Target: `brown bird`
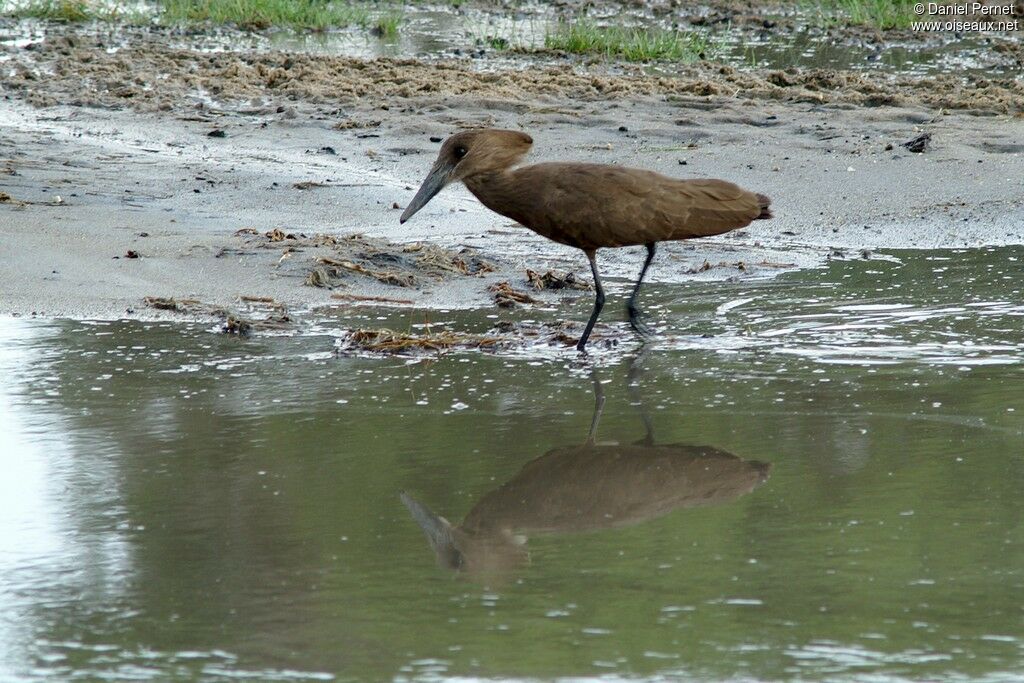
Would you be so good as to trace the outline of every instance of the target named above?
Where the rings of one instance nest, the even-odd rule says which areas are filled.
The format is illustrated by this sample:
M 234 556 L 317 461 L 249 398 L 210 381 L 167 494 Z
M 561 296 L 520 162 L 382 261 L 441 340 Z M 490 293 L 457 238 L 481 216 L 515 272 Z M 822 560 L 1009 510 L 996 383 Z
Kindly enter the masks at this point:
M 590 262 L 596 293 L 594 309 L 576 348 L 582 352 L 606 299 L 598 272 L 596 253 L 598 248 L 644 245 L 648 253 L 627 304 L 630 326 L 644 337 L 650 332 L 640 319 L 636 300 L 644 277 L 653 259 L 657 242 L 710 236 L 745 227 L 754 220 L 771 218 L 770 199 L 722 180 L 707 179 L 680 180 L 649 171 L 601 164 L 573 163 L 544 163 L 513 169 L 534 142 L 528 134 L 511 130 L 481 129 L 460 132 L 446 139 L 430 172 L 399 220 L 404 223 L 449 183 L 461 181 L 485 206 L 551 240 L 582 249 Z

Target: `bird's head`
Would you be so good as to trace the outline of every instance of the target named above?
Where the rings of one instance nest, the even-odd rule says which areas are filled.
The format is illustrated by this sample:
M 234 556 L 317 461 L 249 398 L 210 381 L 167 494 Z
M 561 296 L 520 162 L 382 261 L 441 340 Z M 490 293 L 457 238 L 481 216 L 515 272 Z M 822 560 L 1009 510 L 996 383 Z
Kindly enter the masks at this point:
M 452 182 L 461 181 L 470 176 L 501 171 L 517 163 L 529 150 L 532 144 L 532 137 L 519 131 L 492 129 L 478 129 L 459 132 L 445 140 L 432 168 L 413 199 L 403 213 L 399 222 L 404 223 L 431 200 L 443 187 Z

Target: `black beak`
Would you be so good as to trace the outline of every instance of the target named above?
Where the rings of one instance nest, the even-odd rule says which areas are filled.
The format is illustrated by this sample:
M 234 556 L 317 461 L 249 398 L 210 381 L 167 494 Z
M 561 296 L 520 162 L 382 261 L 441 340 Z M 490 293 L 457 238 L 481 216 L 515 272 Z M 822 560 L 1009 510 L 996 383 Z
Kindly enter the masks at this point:
M 410 203 L 400 217 L 400 223 L 404 223 L 423 207 L 448 183 L 452 168 L 438 164 L 435 164 Z

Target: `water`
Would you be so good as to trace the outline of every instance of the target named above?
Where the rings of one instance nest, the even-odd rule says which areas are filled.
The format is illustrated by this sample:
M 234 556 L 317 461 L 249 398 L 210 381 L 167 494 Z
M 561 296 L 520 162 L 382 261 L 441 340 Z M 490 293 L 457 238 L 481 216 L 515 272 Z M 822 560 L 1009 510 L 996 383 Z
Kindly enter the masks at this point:
M 150 32 L 164 36 L 172 46 L 213 52 L 275 49 L 362 58 L 472 58 L 470 64 L 483 71 L 593 62 L 595 55 L 558 57 L 547 53 L 528 54 L 545 46 L 545 36 L 558 30 L 561 23 L 578 17 L 544 3 L 525 3 L 512 10 L 423 5 L 398 8 L 402 19 L 396 36 L 377 36 L 362 26 L 307 33 L 276 29 L 263 33 L 242 32 L 228 28 L 209 27 L 201 31 L 162 26 L 128 27 L 102 22 L 76 26 L 75 30 L 115 49 L 144 42 Z M 874 34 L 827 30 L 814 12 L 765 13 L 768 22 L 780 21 L 781 27 L 735 26 L 727 23 L 695 28 L 684 22 L 685 15 L 706 13 L 708 8 L 695 6 L 659 17 L 640 6 L 624 12 L 618 5 L 589 11 L 589 18 L 601 25 L 695 31 L 709 41 L 708 59 L 736 67 L 769 69 L 818 68 L 920 76 L 1015 75 L 1021 70 L 1011 48 L 1001 52 L 993 46 L 1013 47 L 1014 37 L 996 32 L 960 34 L 938 32 L 912 39 L 891 37 L 881 43 Z M 44 40 L 50 32 L 68 32 L 66 25 L 27 20 L 0 20 L 0 45 L 16 49 Z M 677 62 L 654 62 L 644 67 L 650 73 L 672 77 L 678 74 Z M 145 3 L 126 3 L 126 9 L 153 10 Z M 383 7 L 378 16 L 394 15 L 397 9 Z M 609 63 L 613 72 L 622 65 Z
M 773 281 L 659 286 L 644 301 L 663 328 L 661 341 L 638 357 L 627 341 L 580 363 L 572 352 L 458 353 L 439 358 L 336 357 L 330 333 L 272 337 L 239 338 L 212 333 L 205 324 L 0 320 L 0 628 L 0 680 L 127 678 L 149 680 L 406 680 L 535 678 L 821 680 L 1018 680 L 1024 673 L 1024 394 L 1023 248 L 941 252 L 895 252 L 880 260 L 840 261 Z M 487 327 L 486 313 L 434 314 L 434 325 Z M 558 311 L 518 311 L 517 317 L 579 317 L 589 304 L 583 299 Z M 424 313 L 385 313 L 406 325 Z
M 936 33 L 925 40 L 889 39 L 886 43 L 855 34 L 848 36 L 822 28 L 817 17 L 798 15 L 799 28 L 769 29 L 721 25 L 696 31 L 709 41 L 708 58 L 733 66 L 775 69 L 798 68 L 819 68 L 929 76 L 940 74 L 1017 74 L 1020 68 L 1009 53 L 1003 56 L 991 49 L 993 45 L 1013 43 L 1011 36 L 995 33 L 960 35 Z M 543 5 L 526 5 L 513 12 L 496 12 L 472 8 L 407 8 L 397 36 L 386 38 L 369 37 L 363 29 L 302 35 L 284 31 L 269 36 L 269 45 L 281 49 L 353 56 L 362 58 L 464 56 L 475 57 L 478 69 L 521 67 L 535 63 L 517 53 L 492 48 L 491 43 L 496 39 L 513 48 L 526 51 L 544 48 L 545 36 L 559 30 L 560 23 L 575 18 Z M 670 14 L 659 18 L 640 8 L 623 14 L 620 6 L 592 12 L 592 19 L 602 25 L 624 25 L 665 30 L 695 30 L 686 23 L 679 25 L 680 16 Z M 674 76 L 678 71 L 676 63 L 653 63 L 648 70 L 659 75 Z M 794 18 L 767 14 L 766 20 L 784 20 Z M 548 59 L 553 63 L 564 63 L 564 59 Z

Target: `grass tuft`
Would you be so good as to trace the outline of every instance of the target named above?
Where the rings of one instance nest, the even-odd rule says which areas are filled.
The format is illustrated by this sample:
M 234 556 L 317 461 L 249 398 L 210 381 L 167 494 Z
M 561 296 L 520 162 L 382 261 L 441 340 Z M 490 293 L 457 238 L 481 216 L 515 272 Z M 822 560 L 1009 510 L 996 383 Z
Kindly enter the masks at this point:
M 399 32 L 399 27 L 403 19 L 402 13 L 389 13 L 378 17 L 370 31 L 375 35 L 384 38 L 393 38 L 397 36 Z
M 490 36 L 490 35 L 483 39 L 483 42 L 491 48 L 498 51 L 510 49 L 511 45 L 510 41 L 506 38 L 499 36 Z
M 135 3 L 128 3 L 117 0 L 23 0 L 19 2 L 6 2 L 0 0 L 0 15 L 18 18 L 26 18 L 68 23 L 96 21 L 118 22 L 136 25 L 144 25 L 152 22 L 154 15 L 152 11 L 146 9 Z
M 272 27 L 285 27 L 303 30 L 324 30 L 329 28 L 354 25 L 365 26 L 369 24 L 369 12 L 366 8 L 343 3 L 320 0 L 162 0 L 162 20 L 167 23 L 195 23 L 234 24 L 245 29 L 260 30 Z
M 84 22 L 96 18 L 97 14 L 93 7 L 84 0 L 33 0 L 7 10 L 5 7 L 5 13 L 15 17 L 67 22 Z
M 556 30 L 546 35 L 544 44 L 547 49 L 559 50 L 575 54 L 602 54 L 609 57 L 616 57 L 631 61 L 650 61 L 657 60 L 680 61 L 694 61 L 704 57 L 709 47 L 708 41 L 701 35 L 693 32 L 635 28 L 611 27 L 602 27 L 588 21 L 562 22 Z
M 916 0 L 818 0 L 817 11 L 830 23 L 843 23 L 873 27 L 881 29 L 902 29 L 909 28 L 914 20 L 920 18 L 912 11 Z

